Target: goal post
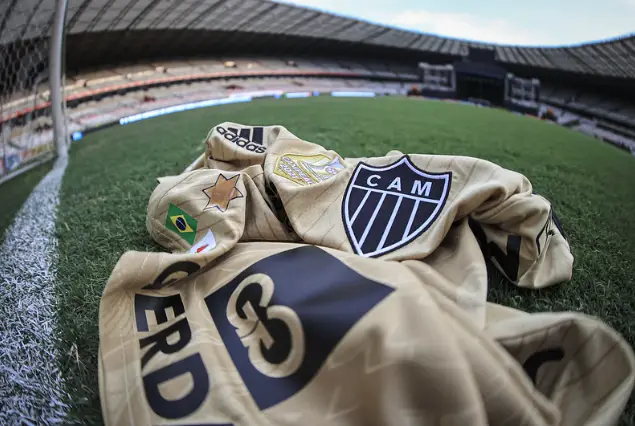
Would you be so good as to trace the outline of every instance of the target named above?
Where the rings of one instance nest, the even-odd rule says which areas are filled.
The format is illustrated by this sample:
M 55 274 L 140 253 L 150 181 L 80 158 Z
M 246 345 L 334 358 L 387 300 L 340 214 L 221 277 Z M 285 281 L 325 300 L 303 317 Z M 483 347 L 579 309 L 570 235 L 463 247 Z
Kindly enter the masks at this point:
M 64 21 L 67 0 L 29 2 L 20 0 L 0 2 L 0 184 L 56 156 L 65 157 L 68 149 L 68 137 L 64 104 Z
M 57 0 L 50 43 L 49 64 L 50 105 L 53 127 L 53 140 L 58 158 L 66 158 L 70 141 L 68 134 L 68 128 L 66 116 L 65 105 L 64 84 L 65 76 L 63 71 L 64 67 L 64 39 L 65 19 L 67 4 L 67 0 Z

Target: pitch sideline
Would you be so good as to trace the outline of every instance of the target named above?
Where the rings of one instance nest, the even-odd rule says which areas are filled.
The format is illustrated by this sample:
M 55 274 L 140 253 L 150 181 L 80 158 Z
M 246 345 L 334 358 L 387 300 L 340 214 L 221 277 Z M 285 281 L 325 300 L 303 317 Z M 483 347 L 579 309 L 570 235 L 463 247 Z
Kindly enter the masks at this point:
M 0 424 L 51 424 L 64 422 L 69 407 L 63 401 L 67 399 L 62 375 L 58 368 L 58 353 L 54 337 L 56 326 L 54 289 L 58 254 L 55 230 L 57 208 L 59 204 L 61 182 L 68 163 L 68 159 L 58 159 L 52 170 L 44 177 L 29 196 L 6 232 L 4 241 L 0 248 L 0 343 L 0 401 Z

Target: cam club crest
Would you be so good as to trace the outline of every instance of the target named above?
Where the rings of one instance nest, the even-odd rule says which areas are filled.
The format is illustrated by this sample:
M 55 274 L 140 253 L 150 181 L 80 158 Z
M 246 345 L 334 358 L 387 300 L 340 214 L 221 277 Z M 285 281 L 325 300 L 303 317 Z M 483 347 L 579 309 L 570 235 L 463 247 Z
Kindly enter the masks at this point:
M 421 170 L 414 165 L 407 155 L 394 163 L 386 166 L 376 167 L 359 162 L 348 185 L 342 204 L 342 215 L 347 236 L 354 252 L 365 257 L 376 257 L 393 251 L 409 243 L 428 229 L 438 217 L 446 202 L 451 186 L 451 172 L 439 173 L 432 173 Z

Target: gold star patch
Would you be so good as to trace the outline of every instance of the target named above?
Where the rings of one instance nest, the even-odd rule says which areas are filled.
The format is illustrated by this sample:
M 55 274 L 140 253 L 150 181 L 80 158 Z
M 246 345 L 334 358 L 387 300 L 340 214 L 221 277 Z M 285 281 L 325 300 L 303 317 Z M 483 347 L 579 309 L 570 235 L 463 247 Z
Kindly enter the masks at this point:
M 215 184 L 207 188 L 203 189 L 203 191 L 209 199 L 208 203 L 204 209 L 205 210 L 216 208 L 221 212 L 225 212 L 228 208 L 228 204 L 234 199 L 243 197 L 243 195 L 236 187 L 240 174 L 228 179 L 222 174 L 219 175 Z

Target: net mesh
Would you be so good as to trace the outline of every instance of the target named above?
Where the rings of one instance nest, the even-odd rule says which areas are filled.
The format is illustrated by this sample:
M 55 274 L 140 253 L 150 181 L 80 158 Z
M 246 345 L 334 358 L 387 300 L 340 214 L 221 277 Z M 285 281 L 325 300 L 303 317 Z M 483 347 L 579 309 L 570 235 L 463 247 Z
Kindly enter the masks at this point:
M 48 77 L 49 45 L 55 2 L 42 0 L 18 0 L 1 2 L 0 9 L 0 179 L 6 178 L 23 167 L 47 156 L 51 156 L 54 149 L 52 123 L 49 105 L 50 95 Z

